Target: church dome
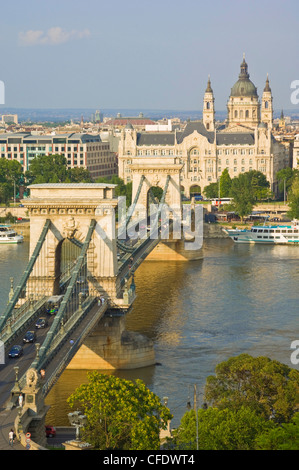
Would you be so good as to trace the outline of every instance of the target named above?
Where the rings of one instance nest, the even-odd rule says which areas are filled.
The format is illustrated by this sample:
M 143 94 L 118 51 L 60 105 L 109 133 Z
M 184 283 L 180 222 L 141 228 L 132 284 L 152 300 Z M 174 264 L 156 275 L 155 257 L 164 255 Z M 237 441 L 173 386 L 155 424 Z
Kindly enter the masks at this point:
M 239 80 L 234 84 L 231 90 L 231 95 L 229 96 L 238 97 L 245 97 L 252 96 L 257 97 L 257 90 L 255 86 L 249 78 L 248 67 L 247 63 L 246 62 L 244 57 L 240 67 L 241 68 L 239 76 Z

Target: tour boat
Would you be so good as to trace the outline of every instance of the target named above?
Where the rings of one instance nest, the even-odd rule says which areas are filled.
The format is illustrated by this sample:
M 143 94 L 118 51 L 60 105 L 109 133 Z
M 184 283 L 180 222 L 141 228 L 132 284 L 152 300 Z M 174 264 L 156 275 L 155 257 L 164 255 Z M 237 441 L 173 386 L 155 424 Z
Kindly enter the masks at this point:
M 288 225 L 260 225 L 252 226 L 251 229 L 223 229 L 235 243 L 251 243 L 270 244 L 299 245 L 299 220 L 294 220 Z
M 22 243 L 23 241 L 23 236 L 18 234 L 8 225 L 0 225 L 0 244 L 15 244 Z

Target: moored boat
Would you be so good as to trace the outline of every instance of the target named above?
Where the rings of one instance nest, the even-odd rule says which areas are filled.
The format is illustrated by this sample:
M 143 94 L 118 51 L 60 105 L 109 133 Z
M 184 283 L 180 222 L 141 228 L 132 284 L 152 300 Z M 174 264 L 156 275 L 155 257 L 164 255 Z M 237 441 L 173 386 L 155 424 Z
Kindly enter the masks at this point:
M 23 241 L 23 236 L 18 234 L 10 225 L 0 225 L 0 244 L 15 244 L 22 243 Z
M 299 245 L 299 220 L 293 220 L 289 225 L 255 225 L 248 229 L 223 229 L 226 234 L 236 243 L 280 244 L 289 245 Z

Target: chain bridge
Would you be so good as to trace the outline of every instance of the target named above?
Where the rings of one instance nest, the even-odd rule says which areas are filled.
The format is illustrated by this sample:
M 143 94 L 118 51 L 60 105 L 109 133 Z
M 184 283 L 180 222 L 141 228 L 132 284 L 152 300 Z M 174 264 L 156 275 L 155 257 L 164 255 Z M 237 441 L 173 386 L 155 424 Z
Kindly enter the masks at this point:
M 161 168 L 136 168 L 133 186 L 133 201 L 128 210 L 122 215 L 115 194 L 115 184 L 43 184 L 30 186 L 30 198 L 22 201 L 30 215 L 30 239 L 28 264 L 16 287 L 12 283 L 7 305 L 0 317 L 0 339 L 6 351 L 5 364 L 0 365 L 1 406 L 12 411 L 16 410 L 17 398 L 21 392 L 24 397 L 24 407 L 18 411 L 15 422 L 21 440 L 25 431 L 35 429 L 36 440 L 45 443 L 42 428 L 47 409 L 44 404 L 44 398 L 67 366 L 74 369 L 135 368 L 154 364 L 155 360 L 152 342 L 139 334 L 130 345 L 130 335 L 125 335 L 124 316 L 133 304 L 136 296 L 134 273 L 140 264 L 156 252 L 159 259 L 165 254 L 166 259 L 172 259 L 170 253 L 174 254 L 180 259 L 197 259 L 202 257 L 201 247 L 188 253 L 184 237 L 174 237 L 174 215 L 170 216 L 169 223 L 165 224 L 162 212 L 165 206 L 175 206 L 176 216 L 182 214 L 179 180 L 180 166 L 176 166 L 162 174 L 163 192 L 159 202 L 153 195 L 150 188 L 157 183 L 157 175 L 161 175 Z M 19 344 L 27 330 L 35 330 L 37 338 L 34 344 L 25 345 L 23 356 L 13 363 L 6 355 L 12 345 Z M 150 217 L 139 209 L 150 202 L 152 210 Z M 41 318 L 46 322 L 43 329 L 36 329 L 36 321 Z

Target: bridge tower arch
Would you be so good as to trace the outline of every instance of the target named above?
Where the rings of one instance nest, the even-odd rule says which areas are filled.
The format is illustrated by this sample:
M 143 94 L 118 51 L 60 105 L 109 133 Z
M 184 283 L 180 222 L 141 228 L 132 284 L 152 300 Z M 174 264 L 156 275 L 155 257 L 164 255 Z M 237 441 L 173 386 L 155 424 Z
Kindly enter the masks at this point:
M 156 187 L 165 188 L 167 181 L 169 181 L 165 198 L 165 203 L 171 207 L 181 210 L 180 174 L 183 166 L 182 164 L 175 163 L 173 158 L 170 163 L 167 161 L 158 163 L 152 160 L 146 159 L 142 160 L 139 157 L 138 163 L 134 163 L 130 166 L 132 177 L 132 200 L 133 202 L 138 195 L 138 204 L 145 207 L 147 206 L 147 202 L 148 192 L 151 187 Z
M 25 201 L 30 217 L 30 257 L 33 253 L 46 221 L 50 221 L 49 229 L 45 240 L 27 283 L 27 294 L 33 294 L 40 290 L 46 296 L 58 294 L 61 275 L 61 254 L 64 241 L 68 240 L 79 246 L 83 244 L 86 237 L 92 220 L 96 221 L 95 229 L 87 251 L 86 260 L 87 268 L 93 280 L 90 284 L 91 291 L 98 290 L 108 297 L 113 298 L 119 296 L 120 290 L 117 280 L 118 267 L 117 262 L 117 251 L 115 231 L 115 209 L 118 203 L 114 193 L 115 184 L 90 184 L 86 183 L 72 184 L 61 184 L 39 184 L 30 186 L 30 198 Z

